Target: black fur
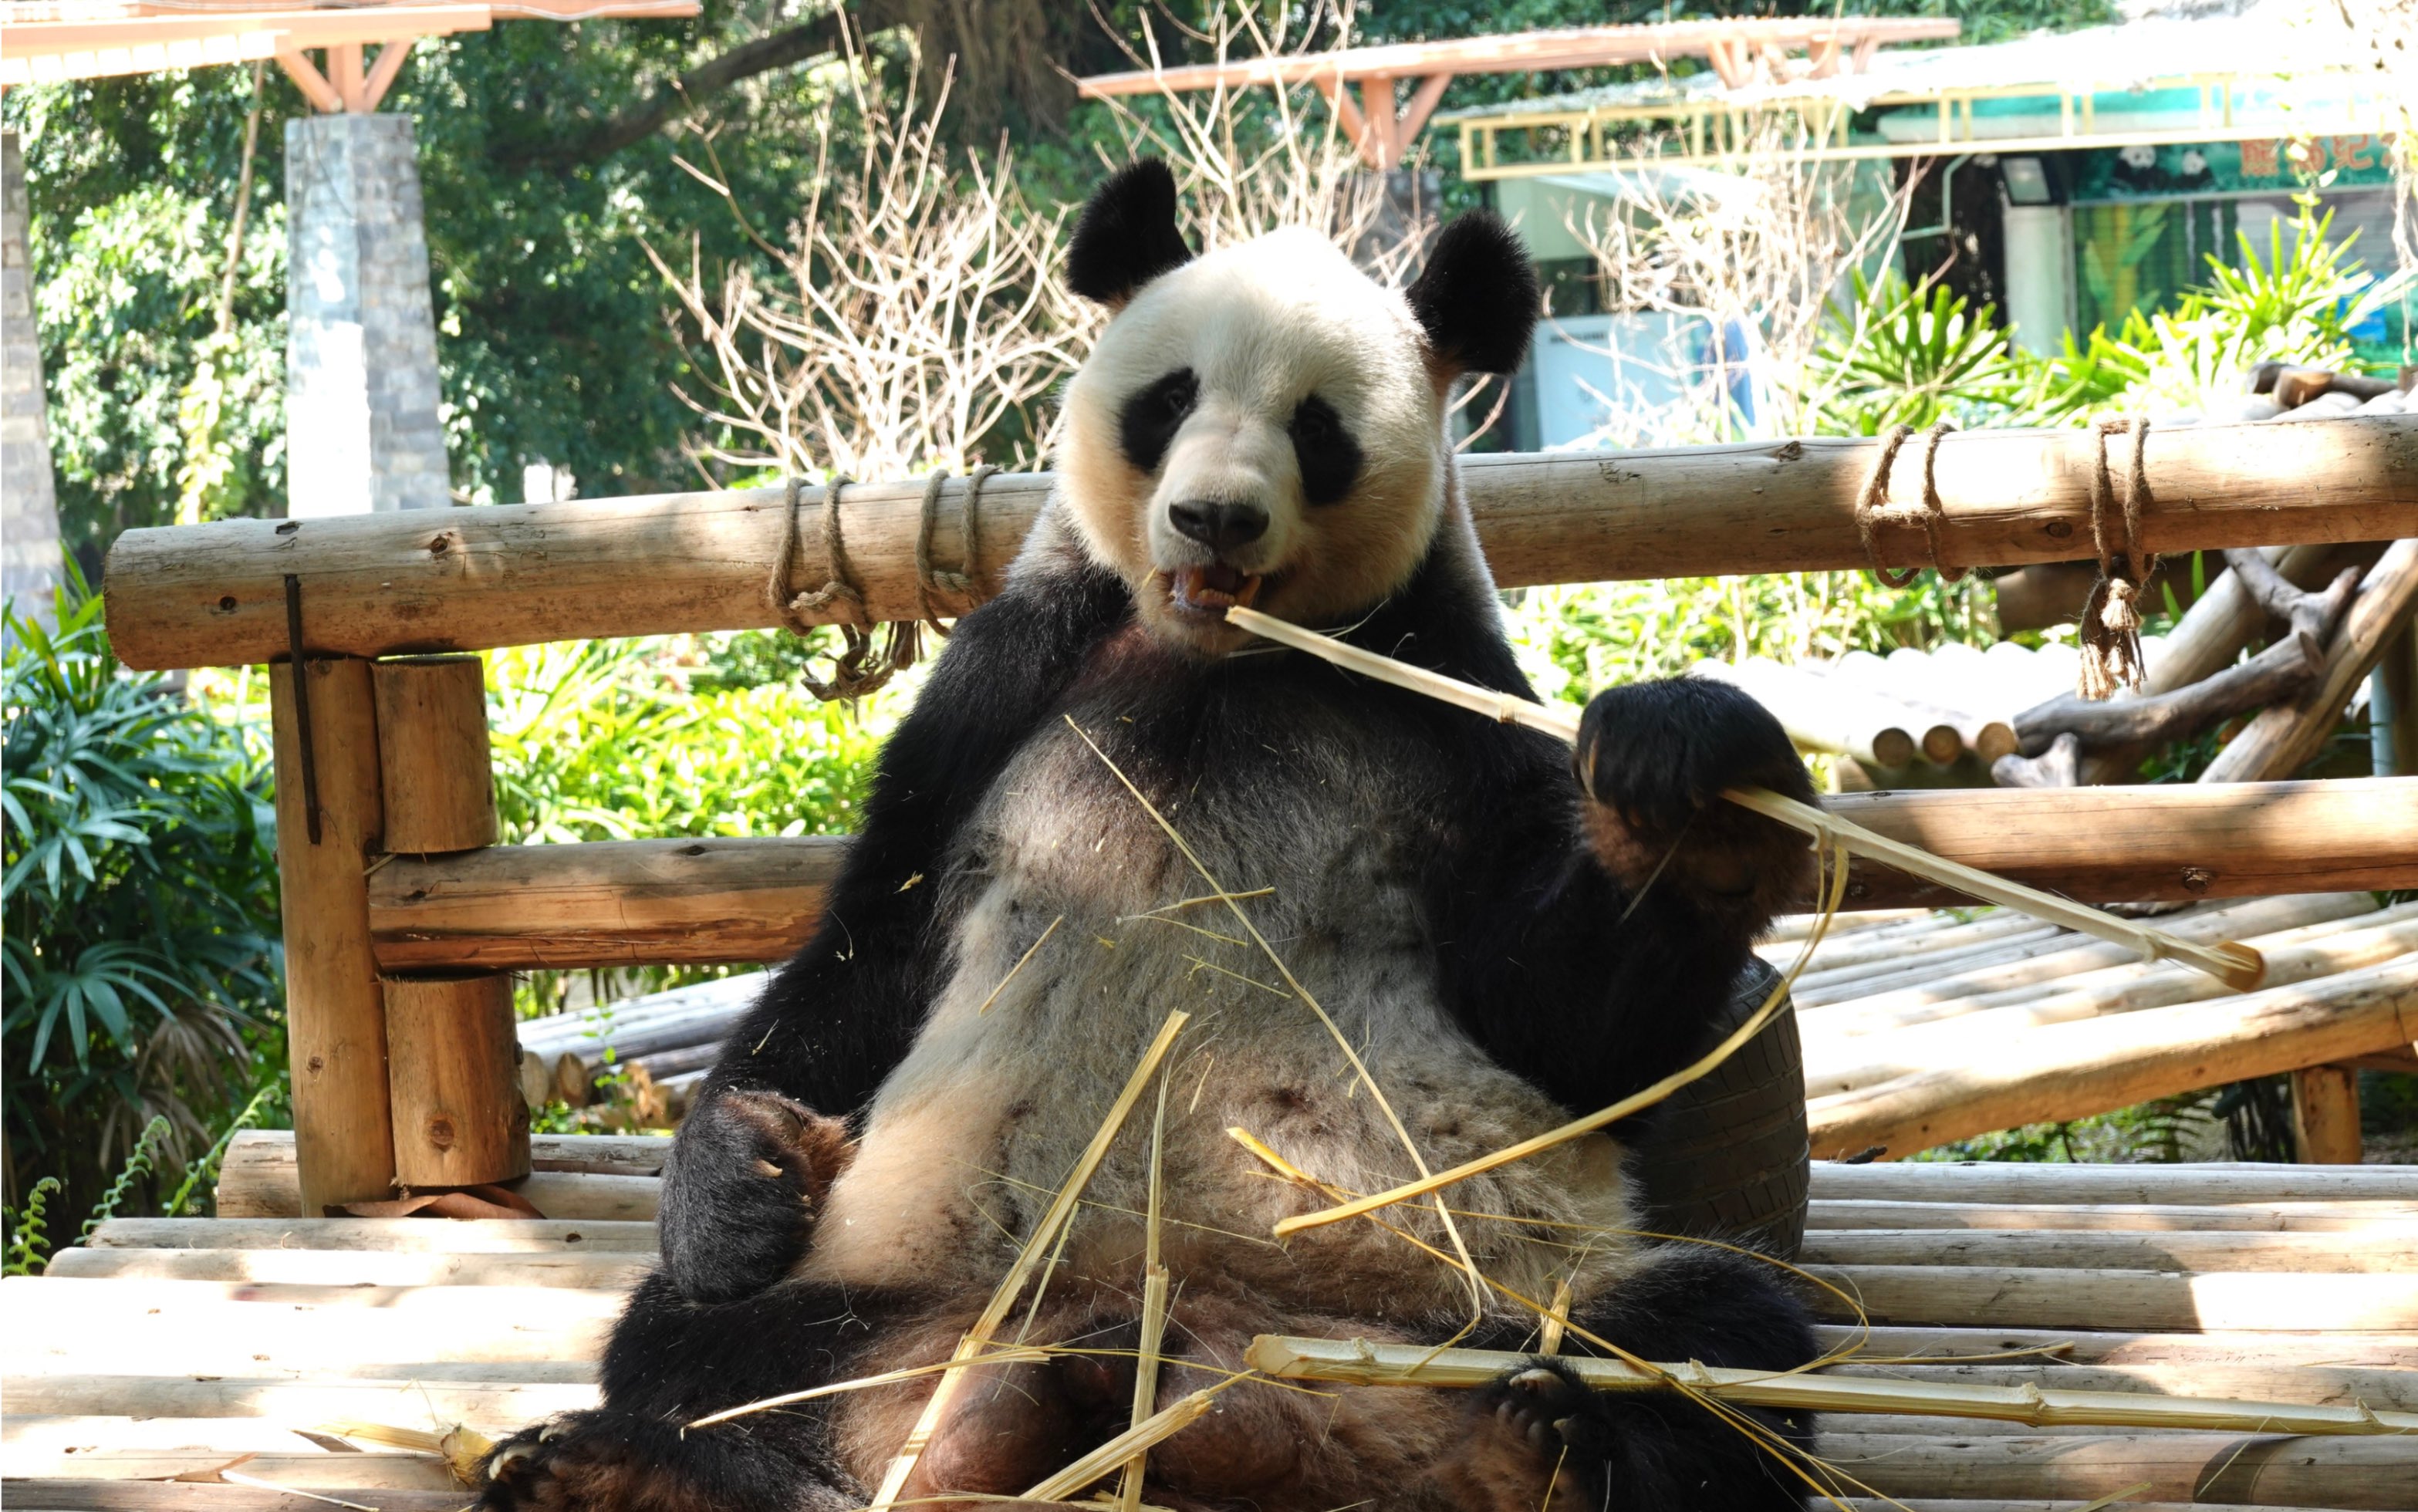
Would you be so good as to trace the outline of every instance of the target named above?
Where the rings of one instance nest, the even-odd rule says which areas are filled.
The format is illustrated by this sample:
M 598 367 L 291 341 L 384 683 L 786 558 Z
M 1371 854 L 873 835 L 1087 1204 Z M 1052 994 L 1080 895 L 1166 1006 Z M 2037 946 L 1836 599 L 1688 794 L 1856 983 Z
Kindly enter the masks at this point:
M 1306 499 L 1312 505 L 1336 503 L 1349 495 L 1365 461 L 1362 450 L 1332 405 L 1315 394 L 1301 400 L 1287 426 L 1295 453 Z
M 943 848 L 1009 756 L 1050 711 L 1095 643 L 1132 616 L 1125 585 L 1097 569 L 1050 582 L 1043 590 L 1003 594 L 961 619 L 917 705 L 882 750 L 862 827 L 814 939 L 780 970 L 734 1034 L 681 1126 L 667 1168 L 660 1229 L 666 1270 L 686 1295 L 703 1301 L 748 1295 L 775 1280 L 802 1254 L 807 1215 L 787 1190 L 729 1161 L 733 1148 L 769 1158 L 758 1128 L 720 1105 L 726 1092 L 777 1091 L 822 1112 L 856 1115 L 911 1045 L 943 948 L 931 917 L 939 886 L 904 886 L 915 875 L 937 879 Z
M 1198 403 L 1199 383 L 1191 369 L 1184 368 L 1165 375 L 1128 398 L 1119 413 L 1119 445 L 1128 463 L 1140 473 L 1155 474 L 1172 440 Z
M 1068 252 L 1067 283 L 1074 293 L 1105 305 L 1121 306 L 1147 283 L 1190 260 L 1192 252 L 1176 226 L 1177 198 L 1174 177 L 1162 160 L 1146 158 L 1117 173 L 1095 191 L 1080 214 Z
M 1072 558 L 1018 575 L 1002 595 L 963 621 L 914 710 L 886 745 L 861 833 L 816 940 L 778 974 L 682 1126 L 667 1173 L 662 1225 L 665 1271 L 635 1298 L 606 1361 L 606 1415 L 545 1445 L 548 1455 L 600 1454 L 598 1436 L 680 1456 L 681 1476 L 711 1484 L 713 1504 L 754 1509 L 788 1467 L 790 1504 L 815 1509 L 862 1492 L 840 1480 L 809 1414 L 675 1450 L 641 1426 L 831 1379 L 830 1345 L 802 1353 L 788 1341 L 879 1318 L 873 1302 L 774 1282 L 803 1255 L 812 1223 L 790 1190 L 747 1166 L 770 1151 L 732 1092 L 771 1089 L 831 1114 L 857 1113 L 906 1050 L 942 966 L 953 922 L 934 913 L 949 839 L 1015 750 L 1060 710 L 1112 695 L 1126 716 L 1103 731 L 1123 767 L 1171 806 L 1201 774 L 1259 763 L 1264 781 L 1284 782 L 1280 751 L 1310 718 L 1339 719 L 1376 733 L 1435 797 L 1403 820 L 1418 828 L 1435 960 L 1458 1022 L 1489 1055 L 1578 1112 L 1602 1107 L 1696 1055 L 1762 922 L 1669 878 L 1636 900 L 1589 853 L 1567 753 L 1554 741 L 1287 653 L 1198 663 L 1125 631 L 1132 610 L 1122 583 Z M 1603 695 L 1589 710 L 1597 796 L 1659 827 L 1704 823 L 1691 805 L 1724 783 L 1757 779 L 1803 794 L 1802 768 L 1781 771 L 1759 710 L 1694 684 L 1653 684 Z M 1647 1357 L 1787 1367 L 1812 1355 L 1799 1314 L 1768 1274 L 1682 1252 L 1647 1285 L 1630 1284 L 1580 1323 Z M 1604 1404 L 1588 1444 L 1630 1508 L 1793 1507 L 1740 1440 L 1691 1407 L 1622 1400 Z M 1349 634 L 1356 643 L 1505 692 L 1527 692 L 1482 585 L 1438 557 Z M 1708 1475 L 1729 1501 L 1683 1481 Z
M 1509 374 L 1517 370 L 1525 356 L 1540 305 L 1539 284 L 1523 242 L 1511 229 L 1490 212 L 1473 211 L 1458 218 L 1445 227 L 1431 248 L 1422 272 L 1406 295 L 1435 356 L 1455 373 Z
M 1813 1441 L 1811 1414 L 1738 1409 L 1768 1435 L 1773 1453 L 1752 1450 L 1740 1429 L 1675 1394 L 1594 1391 L 1563 1359 L 1538 1357 L 1472 1397 L 1473 1418 L 1493 1417 L 1525 1430 L 1547 1461 L 1558 1461 L 1585 1494 L 1588 1508 L 1682 1508 L 1716 1512 L 1803 1512 L 1806 1484 L 1787 1464 L 1804 1464 Z M 1604 1355 L 1585 1334 L 1647 1361 L 1778 1371 L 1791 1368 L 1818 1353 L 1808 1318 L 1792 1294 L 1773 1284 L 1774 1268 L 1747 1257 L 1703 1246 L 1670 1246 L 1609 1296 L 1573 1315 L 1565 1355 Z M 1475 1347 L 1516 1350 L 1522 1342 L 1505 1335 Z

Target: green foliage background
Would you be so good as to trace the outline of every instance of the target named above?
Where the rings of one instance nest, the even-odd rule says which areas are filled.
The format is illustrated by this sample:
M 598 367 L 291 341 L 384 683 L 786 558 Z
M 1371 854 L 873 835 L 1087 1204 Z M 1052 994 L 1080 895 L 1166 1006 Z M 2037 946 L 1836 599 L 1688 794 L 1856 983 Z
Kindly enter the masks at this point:
M 591 496 L 686 485 L 679 442 L 696 421 L 673 392 L 690 373 L 645 247 L 712 268 L 758 255 L 726 199 L 676 159 L 718 176 L 768 236 L 807 197 L 820 145 L 808 130 L 836 80 L 826 53 L 751 78 L 612 152 L 590 151 L 596 131 L 705 60 L 826 14 L 712 0 L 689 22 L 513 23 L 420 44 L 387 104 L 417 123 L 453 490 L 467 503 L 517 498 L 519 467 L 539 459 L 570 468 Z M 186 1173 L 242 1118 L 275 1117 L 283 1055 L 273 862 L 259 710 L 238 690 L 189 700 L 162 679 L 115 672 L 94 601 L 69 596 L 54 631 L 11 617 L 8 652 L 6 1085 L 8 1199 L 23 1204 L 34 1170 L 64 1175 L 66 1211 L 84 1212 L 158 1117 L 145 1159 Z M 33 203 L 29 236 L 66 542 L 90 570 L 119 530 L 169 521 L 185 495 L 207 516 L 283 512 L 283 126 L 309 109 L 277 69 L 263 74 L 257 163 L 227 333 L 214 328 L 253 75 L 226 67 L 8 91 L 0 115 L 22 137 Z M 793 686 L 802 646 L 749 634 L 499 653 L 490 663 L 500 799 L 511 840 L 817 832 L 849 829 L 877 743 L 911 686 L 852 713 L 811 705 Z M 2056 419 L 2129 393 L 2173 393 L 2245 354 L 2324 358 L 2337 345 L 2341 268 L 2295 266 L 2299 292 L 2227 286 L 2035 365 L 2004 356 L 1991 313 L 1887 282 L 1864 293 L 1869 339 L 1830 347 L 1834 428 L 1865 431 L 1951 412 L 1968 424 Z M 1569 697 L 1709 655 L 1801 656 L 1989 634 L 1984 585 L 1881 589 L 1850 573 L 1540 589 L 1513 611 L 1523 657 L 1548 695 Z M 937 60 L 981 26 L 1003 63 L 952 96 L 951 128 L 968 148 L 1014 138 L 1024 193 L 1043 207 L 1079 199 L 1121 138 L 1106 109 L 1072 103 L 1053 65 L 1094 73 L 1125 62 L 1090 17 L 1037 0 L 1001 0 L 971 21 L 853 0 L 881 86 L 903 91 L 916 48 Z M 1378 42 L 1708 12 L 1577 0 L 1367 0 L 1354 10 L 1359 38 Z M 1889 0 L 1865 11 L 1959 15 L 1971 41 L 2110 19 L 2106 0 Z M 1446 108 L 1614 79 L 1598 71 L 1457 80 Z M 540 972 L 523 994 L 530 1011 L 559 1004 L 573 984 Z M 1162 9 L 1147 8 L 1171 57 L 1201 55 Z M 1123 0 L 1104 11 L 1120 34 L 1138 38 L 1145 5 Z M 854 150 L 845 110 L 832 152 Z

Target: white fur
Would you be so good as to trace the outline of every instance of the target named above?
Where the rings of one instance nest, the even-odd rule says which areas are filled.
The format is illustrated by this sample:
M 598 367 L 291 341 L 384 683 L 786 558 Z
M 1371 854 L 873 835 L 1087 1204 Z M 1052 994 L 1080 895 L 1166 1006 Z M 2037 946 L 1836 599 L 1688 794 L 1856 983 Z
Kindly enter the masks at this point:
M 1269 530 L 1259 540 L 1228 555 L 1229 566 L 1276 578 L 1259 608 L 1318 623 L 1347 613 L 1399 588 L 1416 568 L 1444 514 L 1447 469 L 1443 386 L 1430 370 L 1425 338 L 1402 295 L 1376 284 L 1321 235 L 1290 228 L 1202 257 L 1152 282 L 1117 315 L 1066 390 L 1066 436 L 1056 459 L 1061 490 L 1091 556 L 1135 586 L 1146 620 L 1157 627 L 1151 575 L 1210 562 L 1214 554 L 1170 525 L 1168 506 L 1185 500 L 1258 501 L 1269 512 Z M 1308 504 L 1286 427 L 1296 405 L 1314 393 L 1333 406 L 1362 450 L 1365 466 L 1348 498 L 1325 505 Z M 1155 479 L 1137 472 L 1121 453 L 1118 418 L 1128 397 L 1184 367 L 1198 375 L 1201 399 Z M 1220 650 L 1232 645 L 1212 634 L 1202 643 Z

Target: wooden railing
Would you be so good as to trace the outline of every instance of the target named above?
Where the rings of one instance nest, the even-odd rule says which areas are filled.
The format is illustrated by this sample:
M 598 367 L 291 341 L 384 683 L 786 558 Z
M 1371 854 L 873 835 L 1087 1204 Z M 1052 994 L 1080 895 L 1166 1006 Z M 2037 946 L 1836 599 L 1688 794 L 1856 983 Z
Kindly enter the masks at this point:
M 776 960 L 807 938 L 845 851 L 843 840 L 655 840 L 578 846 L 497 847 L 476 658 L 423 655 L 565 639 L 761 627 L 773 621 L 763 589 L 785 533 L 785 493 L 770 490 L 137 530 L 119 538 L 104 575 L 112 640 L 128 664 L 150 669 L 270 662 L 297 1145 L 304 1213 L 390 1194 L 394 1184 L 466 1184 L 525 1174 L 530 1158 L 499 973 L 530 968 Z M 2316 889 L 2418 886 L 2418 783 L 2397 780 L 2224 788 L 1897 793 L 1833 799 L 1860 822 L 1948 857 L 2091 900 L 2196 897 Z M 1873 441 L 1810 439 L 1655 451 L 1470 458 L 1463 468 L 1478 535 L 1503 585 L 1867 566 L 1854 508 L 1876 452 Z M 2418 537 L 2418 419 L 2357 417 L 2152 432 L 2140 543 L 2156 552 Z M 2007 565 L 2089 556 L 2097 437 L 2084 432 L 1995 432 L 1948 436 L 1936 450 L 1940 557 L 1952 566 Z M 930 557 L 993 591 L 1051 487 L 1037 475 L 993 477 L 984 490 L 971 553 L 957 525 L 964 481 L 948 481 L 928 512 L 922 481 L 853 484 L 844 497 L 848 553 L 870 612 L 884 619 L 920 615 L 915 541 L 930 528 Z M 1936 900 L 1905 878 L 1867 868 L 1853 882 L 1859 908 Z M 1895 525 L 1877 542 L 1893 566 L 1926 560 L 1923 532 Z M 818 583 L 828 573 L 810 528 L 789 580 Z M 1912 503 L 1921 483 L 1907 457 L 1892 496 Z

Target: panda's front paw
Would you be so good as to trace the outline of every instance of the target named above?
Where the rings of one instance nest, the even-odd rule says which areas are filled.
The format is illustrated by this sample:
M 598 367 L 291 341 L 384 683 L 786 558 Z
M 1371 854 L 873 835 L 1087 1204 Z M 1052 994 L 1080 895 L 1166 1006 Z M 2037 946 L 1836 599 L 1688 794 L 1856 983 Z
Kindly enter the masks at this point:
M 846 1125 L 775 1092 L 726 1091 L 706 1097 L 684 1120 L 666 1174 L 660 1226 L 665 1269 L 683 1295 L 695 1303 L 724 1303 L 753 1295 L 785 1277 L 807 1250 L 828 1190 L 854 1157 Z
M 1720 801 L 1724 788 L 1759 786 L 1808 802 L 1814 798 L 1810 778 L 1777 719 L 1737 688 L 1711 680 L 1676 679 L 1614 688 L 1597 695 L 1585 710 L 1573 760 L 1589 805 L 1589 833 L 1599 860 L 1630 889 L 1663 880 L 1739 917 L 1751 930 L 1794 897 L 1808 875 L 1806 842 L 1788 828 Z

